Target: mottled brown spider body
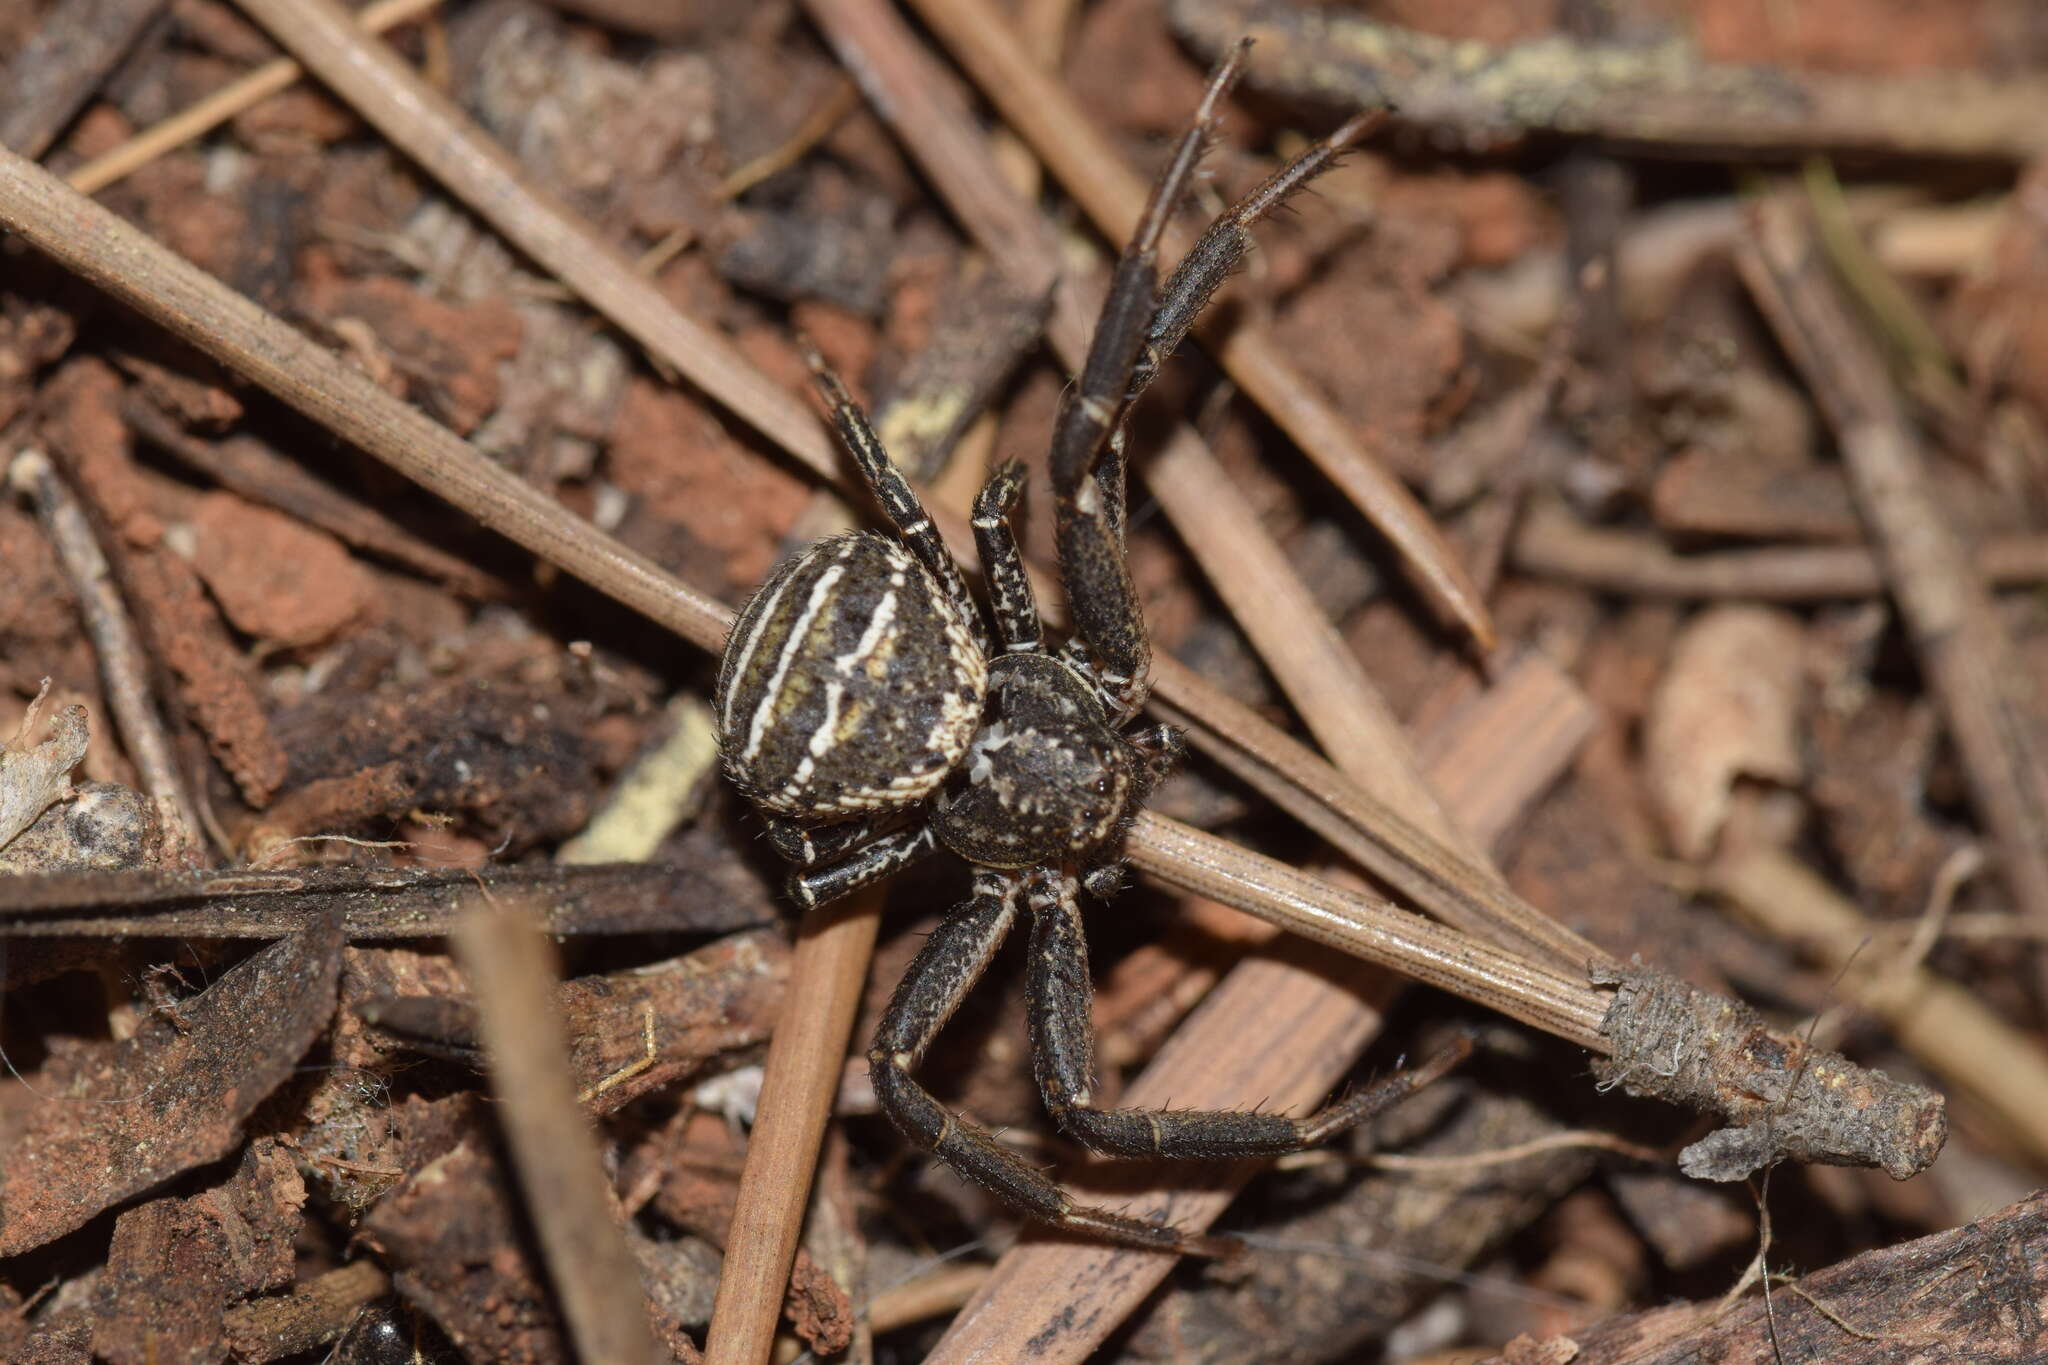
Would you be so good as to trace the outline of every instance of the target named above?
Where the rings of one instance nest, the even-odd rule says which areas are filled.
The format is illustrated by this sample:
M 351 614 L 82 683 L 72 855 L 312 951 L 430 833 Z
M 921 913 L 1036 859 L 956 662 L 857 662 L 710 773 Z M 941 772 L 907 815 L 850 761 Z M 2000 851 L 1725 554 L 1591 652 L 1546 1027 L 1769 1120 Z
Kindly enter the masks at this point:
M 1238 1158 L 1296 1152 L 1365 1119 L 1444 1068 L 1449 1059 L 1394 1077 L 1314 1115 L 1098 1108 L 1093 1099 L 1091 993 L 1078 892 L 1112 895 L 1120 881 L 1122 836 L 1180 749 L 1170 727 L 1133 725 L 1147 694 L 1151 647 L 1124 560 L 1124 422 L 1127 411 L 1249 242 L 1248 226 L 1336 158 L 1338 139 L 1311 149 L 1215 223 L 1159 295 L 1155 252 L 1167 218 L 1197 163 L 1217 101 L 1236 71 L 1233 59 L 1212 83 L 1193 130 L 1181 141 L 1117 267 L 1087 360 L 1058 417 L 1050 457 L 1056 547 L 1075 634 L 1057 649 L 1045 646 L 1029 578 L 1008 521 L 1024 485 L 1016 462 L 999 467 L 977 498 L 972 524 L 993 610 L 993 631 L 918 500 L 836 378 L 810 356 L 843 441 L 895 530 L 895 539 L 860 533 L 820 542 L 776 571 L 737 616 L 721 669 L 715 707 L 727 773 L 764 814 L 774 847 L 798 866 L 789 889 L 808 909 L 945 848 L 976 868 L 972 896 L 949 912 L 908 968 L 868 1051 L 876 1099 L 909 1138 L 1014 1206 L 1058 1226 L 1138 1246 L 1213 1254 L 1234 1245 L 1074 1203 L 1048 1176 L 936 1101 L 913 1077 L 923 1053 L 981 974 L 1022 909 L 1032 917 L 1029 990 L 1034 1067 L 1048 1110 L 1066 1133 L 1094 1151 L 1123 1156 Z
M 980 724 L 989 673 L 975 626 L 927 569 L 896 541 L 858 531 L 822 541 L 781 565 L 735 619 L 721 666 L 716 699 L 727 774 L 740 790 L 765 811 L 817 823 L 901 809 L 928 799 L 962 757 Z
M 938 842 L 976 865 L 1014 870 L 1066 859 L 1085 863 L 1108 846 L 1134 804 L 1134 796 L 1163 772 L 1164 756 L 1140 748 L 1110 725 L 1098 693 L 1072 665 L 1043 653 L 1001 657 L 992 664 L 988 717 L 934 806 Z

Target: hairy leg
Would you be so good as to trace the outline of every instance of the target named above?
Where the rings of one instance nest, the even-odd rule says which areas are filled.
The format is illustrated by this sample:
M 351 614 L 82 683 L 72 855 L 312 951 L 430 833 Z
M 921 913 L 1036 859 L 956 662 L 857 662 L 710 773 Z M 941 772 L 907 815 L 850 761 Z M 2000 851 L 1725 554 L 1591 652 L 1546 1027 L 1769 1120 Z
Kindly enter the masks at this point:
M 1081 374 L 1067 395 L 1055 425 L 1050 462 L 1056 513 L 1055 538 L 1075 631 L 1088 645 L 1110 691 L 1128 700 L 1127 714 L 1141 700 L 1150 657 L 1142 613 L 1124 561 L 1122 533 L 1123 469 L 1120 448 L 1106 460 L 1127 408 L 1126 396 L 1155 312 L 1158 280 L 1157 255 L 1160 237 L 1207 144 L 1219 101 L 1237 76 L 1238 59 L 1235 54 L 1214 74 L 1192 126 L 1155 184 L 1139 224 L 1118 263 Z
M 1469 1052 L 1469 1043 L 1448 1050 L 1418 1068 L 1399 1073 L 1304 1118 L 1248 1111 L 1105 1109 L 1093 1105 L 1092 988 L 1073 881 L 1062 876 L 1035 880 L 1028 895 L 1032 915 L 1030 992 L 1035 1066 L 1046 1105 L 1063 1130 L 1093 1151 L 1120 1157 L 1235 1159 L 1281 1155 L 1313 1147 L 1388 1108 L 1451 1069 Z
M 913 864 L 937 851 L 936 833 L 928 823 L 886 835 L 855 848 L 837 862 L 792 873 L 787 884 L 789 895 L 805 911 L 839 898 Z
M 837 860 L 858 846 L 869 842 L 885 829 L 905 818 L 906 812 L 892 811 L 827 825 L 806 824 L 786 817 L 763 813 L 770 845 L 786 860 L 806 869 Z
M 1024 468 L 1012 459 L 997 469 L 979 492 L 973 510 L 972 527 L 994 610 L 999 637 L 1006 653 L 1037 652 L 1042 648 L 1042 626 L 1029 576 L 1008 519 L 1024 489 Z
M 1222 1254 L 1235 1248 L 1225 1240 L 1187 1237 L 1171 1227 L 1126 1218 L 1108 1210 L 1075 1204 L 1047 1175 L 998 1143 L 981 1127 L 941 1106 L 912 1076 L 928 1047 L 979 977 L 1014 921 L 1020 892 L 1019 880 L 1001 873 L 978 876 L 973 896 L 947 916 L 910 965 L 879 1025 L 869 1057 L 876 1098 L 906 1137 L 1018 1210 L 1052 1225 L 1135 1246 L 1200 1254 Z
M 799 341 L 843 443 L 887 518 L 918 559 L 927 567 L 973 627 L 986 652 L 992 647 L 985 615 L 969 591 L 960 568 L 946 548 L 928 514 L 909 483 L 895 467 L 869 421 L 818 351 L 806 341 Z

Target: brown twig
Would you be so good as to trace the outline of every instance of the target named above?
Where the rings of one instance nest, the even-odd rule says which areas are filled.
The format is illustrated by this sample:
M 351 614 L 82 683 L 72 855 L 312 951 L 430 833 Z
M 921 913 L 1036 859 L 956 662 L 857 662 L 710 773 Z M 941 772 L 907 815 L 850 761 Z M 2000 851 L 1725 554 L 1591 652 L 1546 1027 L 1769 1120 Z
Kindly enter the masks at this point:
M 79 192 L 93 195 L 178 147 L 195 140 L 244 111 L 295 84 L 304 74 L 303 68 L 289 57 L 281 57 L 259 66 L 205 98 L 72 170 L 65 178 Z M 354 15 L 364 32 L 376 34 L 421 17 L 437 7 L 442 0 L 380 0 Z
M 238 1360 L 267 1361 L 310 1352 L 340 1336 L 363 1307 L 390 1292 L 390 1279 L 373 1259 L 363 1258 L 293 1286 L 289 1293 L 260 1298 L 227 1310 L 223 1327 Z
M 764 1068 L 763 1088 L 749 1145 L 704 1354 L 708 1365 L 758 1365 L 768 1359 L 824 1131 L 838 1083 L 879 922 L 880 892 L 874 889 L 810 914 L 800 929 L 791 972 L 790 1006 L 776 1027 Z
M 934 1317 L 953 1313 L 970 1300 L 987 1280 L 992 1270 L 984 1263 L 940 1268 L 879 1293 L 869 1304 L 867 1315 L 873 1331 L 877 1335 Z
M 684 585 L 650 561 L 596 532 L 536 489 L 239 294 L 16 154 L 0 146 L 0 223 L 84 278 L 113 294 L 314 420 L 514 541 L 710 651 L 721 647 L 729 616 L 723 607 Z
M 1360 444 L 1349 427 L 1289 362 L 1266 329 L 1240 319 L 1226 336 L 1203 330 L 1227 372 L 1394 546 L 1403 566 L 1436 612 L 1490 650 L 1495 638 L 1490 616 L 1449 544 L 1405 486 Z M 1136 226 L 1147 190 L 1057 80 L 1038 69 L 1007 24 L 980 0 L 916 0 L 913 7 L 975 79 L 982 90 L 1107 236 L 1121 242 Z M 1190 243 L 1184 234 L 1169 232 L 1165 250 L 1177 254 Z
M 2018 679 L 2011 647 L 1984 583 L 1933 493 L 1927 455 L 1901 409 L 1880 355 L 1849 312 L 1820 260 L 1812 230 L 1788 200 L 1760 203 L 1737 257 L 1746 281 L 1785 347 L 1805 374 L 1839 441 L 1857 501 L 1878 550 L 1879 561 L 1956 743 L 1978 812 L 1994 838 L 1999 866 L 2022 911 L 2048 922 L 2048 753 L 2037 730 L 2005 691 Z
M 15 488 L 33 497 L 46 532 L 76 592 L 82 617 L 94 646 L 109 707 L 144 790 L 166 818 L 177 823 L 175 846 L 189 848 L 201 828 L 156 705 L 150 682 L 151 668 L 130 615 L 114 583 L 111 568 L 83 510 L 43 452 L 26 449 L 12 458 L 8 478 Z
M 821 423 L 716 333 L 690 320 L 663 299 L 620 251 L 591 232 L 572 211 L 539 186 L 456 105 L 382 44 L 360 32 L 333 0 L 240 0 L 242 8 L 347 104 L 433 175 L 435 179 L 651 353 L 799 461 L 829 478 L 838 470 L 838 456 Z
M 557 974 L 537 921 L 518 906 L 481 906 L 457 921 L 451 946 L 469 978 L 502 1126 L 564 1317 L 581 1356 L 586 1360 L 653 1365 L 667 1356 L 656 1348 L 637 1262 L 626 1239 L 595 1135 L 577 1099 L 562 1021 L 555 1001 Z
M 729 888 L 711 869 L 684 861 L 650 865 L 616 863 L 575 867 L 380 870 L 304 868 L 277 872 L 246 869 L 161 875 L 117 873 L 0 877 L 0 937 L 169 937 L 271 939 L 286 936 L 332 913 L 341 915 L 345 933 L 354 943 L 445 937 L 466 899 L 481 890 L 542 905 L 545 931 L 561 936 L 661 932 L 727 932 L 760 926 L 770 912 L 735 904 Z
M 1722 598 L 1794 602 L 1865 598 L 1883 594 L 1887 585 L 1877 557 L 1866 546 L 1780 547 L 1679 554 L 1653 536 L 1582 524 L 1553 500 L 1539 500 L 1531 506 L 1513 543 L 1512 562 L 1523 573 L 1567 581 L 1605 592 L 1647 597 Z M 2048 536 L 1998 536 L 1974 547 L 1971 557 L 1981 578 L 1998 587 L 2026 587 L 2048 581 Z
M 77 0 L 48 10 L 37 32 L 15 56 L 0 79 L 0 90 L 7 91 L 7 107 L 0 115 L 0 144 L 32 159 L 41 157 L 119 62 L 163 5 L 164 0 Z

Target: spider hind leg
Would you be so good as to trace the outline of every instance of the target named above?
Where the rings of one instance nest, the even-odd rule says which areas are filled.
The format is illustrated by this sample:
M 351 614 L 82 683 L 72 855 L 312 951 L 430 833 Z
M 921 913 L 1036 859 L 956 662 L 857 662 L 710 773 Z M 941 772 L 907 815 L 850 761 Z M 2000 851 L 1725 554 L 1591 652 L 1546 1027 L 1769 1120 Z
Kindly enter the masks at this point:
M 944 1108 L 911 1074 L 938 1033 L 982 974 L 1015 919 L 1021 887 L 1018 879 L 1001 873 L 978 876 L 972 897 L 952 911 L 928 939 L 900 981 L 868 1053 L 876 1099 L 906 1137 L 967 1178 L 1029 1216 L 1061 1228 L 1132 1246 L 1206 1256 L 1232 1255 L 1239 1247 L 1233 1239 L 1190 1235 L 1170 1226 L 1126 1217 L 1107 1209 L 1077 1204 L 1044 1173 L 998 1143 L 979 1125 Z
M 836 860 L 794 871 L 785 885 L 791 898 L 806 911 L 844 896 L 921 861 L 938 850 L 935 830 L 928 822 L 912 828 L 884 834 L 868 842 L 849 847 Z
M 1063 1131 L 1091 1150 L 1106 1155 L 1131 1158 L 1236 1159 L 1282 1155 L 1310 1148 L 1381 1112 L 1447 1072 L 1470 1053 L 1469 1040 L 1452 1047 L 1413 1070 L 1399 1072 L 1303 1119 L 1269 1112 L 1098 1108 L 1093 1105 L 1094 1043 L 1086 946 L 1071 878 L 1035 877 L 1028 898 L 1032 914 L 1030 995 L 1034 1062 L 1045 1104 Z

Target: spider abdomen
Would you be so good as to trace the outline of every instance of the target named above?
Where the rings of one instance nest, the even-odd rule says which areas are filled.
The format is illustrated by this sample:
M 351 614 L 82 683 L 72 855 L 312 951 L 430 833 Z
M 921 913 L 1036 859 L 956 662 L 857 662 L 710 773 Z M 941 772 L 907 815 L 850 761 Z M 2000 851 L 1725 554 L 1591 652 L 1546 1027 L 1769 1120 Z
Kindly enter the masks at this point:
M 714 705 L 726 771 L 735 784 L 761 807 L 798 820 L 824 822 L 911 805 L 929 796 L 964 755 L 979 723 L 987 684 L 987 665 L 972 624 L 924 566 L 893 540 L 858 532 L 823 540 L 790 560 L 769 577 L 736 617 L 723 658 Z

